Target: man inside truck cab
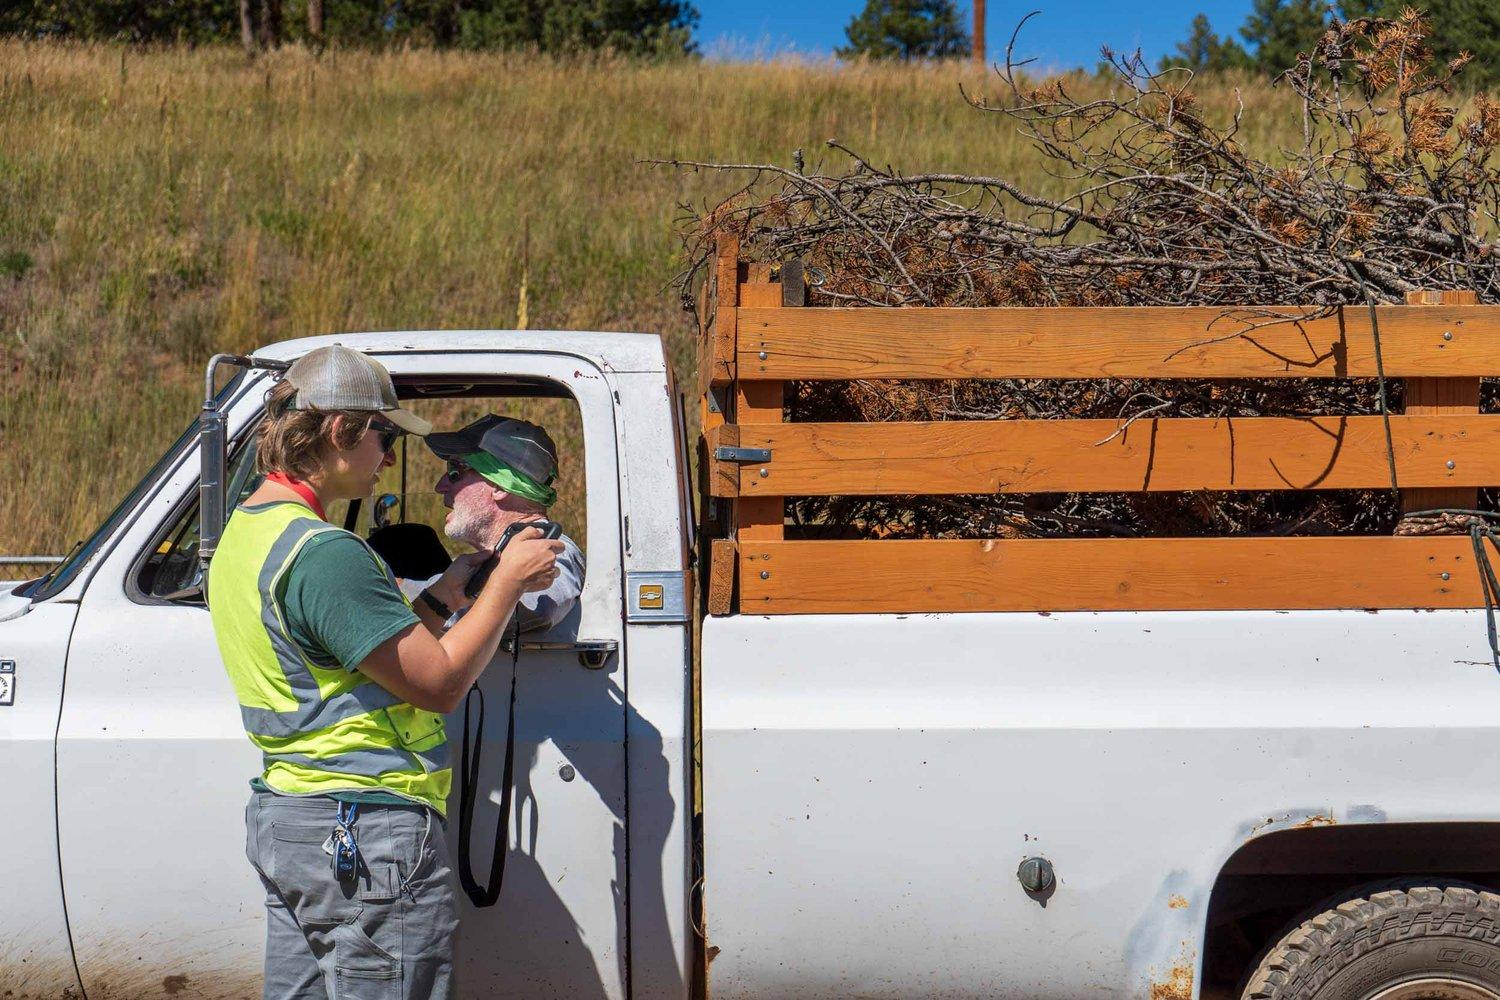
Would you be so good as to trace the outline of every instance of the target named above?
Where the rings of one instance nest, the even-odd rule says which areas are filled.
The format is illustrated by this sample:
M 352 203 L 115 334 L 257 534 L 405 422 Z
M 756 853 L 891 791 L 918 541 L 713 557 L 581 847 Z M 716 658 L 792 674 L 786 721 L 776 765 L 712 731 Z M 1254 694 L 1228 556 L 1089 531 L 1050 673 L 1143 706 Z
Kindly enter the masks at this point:
M 257 433 L 257 463 L 266 480 L 230 516 L 209 571 L 208 601 L 220 652 L 237 695 L 246 732 L 264 756 L 246 811 L 247 854 L 266 888 L 267 936 L 264 982 L 265 998 L 451 997 L 456 907 L 443 837 L 433 827 L 446 816 L 452 773 L 442 714 L 453 710 L 492 658 L 523 593 L 552 587 L 563 545 L 529 528 L 511 541 L 465 616 L 450 627 L 420 602 L 414 611 L 385 565 L 359 536 L 325 522 L 324 511 L 331 502 L 369 496 L 401 433 L 427 434 L 431 425 L 400 408 L 389 373 L 375 360 L 338 345 L 314 350 L 293 364 L 267 396 L 266 415 Z M 439 583 L 461 589 L 489 552 L 456 558 Z
M 434 487 L 449 510 L 443 529 L 447 536 L 472 547 L 482 555 L 493 550 L 513 523 L 543 520 L 556 500 L 557 450 L 547 430 L 527 421 L 490 414 L 454 432 L 428 434 L 424 441 L 447 466 Z M 577 603 L 584 583 L 585 562 L 582 550 L 565 534 L 560 539 L 564 547 L 556 559 L 557 577 L 548 589 L 524 594 L 515 614 L 521 631 L 548 629 L 562 621 Z M 469 603 L 462 587 L 438 577 L 425 581 L 409 582 L 405 588 L 447 622 L 461 616 Z

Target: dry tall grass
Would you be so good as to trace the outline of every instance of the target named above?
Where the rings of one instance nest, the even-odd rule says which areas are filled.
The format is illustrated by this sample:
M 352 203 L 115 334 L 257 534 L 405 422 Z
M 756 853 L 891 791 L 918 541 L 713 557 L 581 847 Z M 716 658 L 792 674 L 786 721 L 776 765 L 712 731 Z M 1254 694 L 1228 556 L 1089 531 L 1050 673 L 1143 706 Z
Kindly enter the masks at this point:
M 958 85 L 994 94 L 996 84 L 968 67 L 833 66 L 796 63 L 635 65 L 607 59 L 559 60 L 520 55 L 282 52 L 252 67 L 232 50 L 136 50 L 0 42 L 0 374 L 0 553 L 60 551 L 88 532 L 194 415 L 203 364 L 210 354 L 315 333 L 374 329 L 514 326 L 526 239 L 530 327 L 662 332 L 680 373 L 691 370 L 689 330 L 667 285 L 678 261 L 673 225 L 678 203 L 721 199 L 731 181 L 638 164 L 647 157 L 788 161 L 797 146 L 814 162 L 825 138 L 840 137 L 878 160 L 906 167 L 1034 176 L 1041 161 L 1001 120 L 972 110 L 959 98 Z M 1295 141 L 1299 124 L 1285 94 L 1248 86 L 1246 144 L 1266 148 Z M 1229 107 L 1231 81 L 1201 87 L 1204 107 Z M 1071 181 L 1030 177 L 1030 186 L 1061 194 Z

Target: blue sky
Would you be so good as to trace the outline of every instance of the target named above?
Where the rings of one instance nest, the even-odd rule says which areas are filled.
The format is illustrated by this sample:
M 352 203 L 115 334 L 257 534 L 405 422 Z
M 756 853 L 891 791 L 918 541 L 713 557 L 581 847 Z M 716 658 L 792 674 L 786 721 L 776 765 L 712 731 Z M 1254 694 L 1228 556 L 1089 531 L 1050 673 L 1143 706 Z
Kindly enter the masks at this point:
M 1251 0 L 1090 0 L 1016 5 L 987 0 L 987 45 L 991 59 L 1003 58 L 1004 48 L 1017 21 L 1032 9 L 1043 11 L 1029 22 L 1017 45 L 1017 55 L 1036 56 L 1041 65 L 1056 67 L 1094 66 L 1101 43 L 1123 51 L 1140 47 L 1152 62 L 1185 38 L 1192 18 L 1199 12 L 1206 13 L 1220 36 L 1236 32 L 1250 10 Z M 692 0 L 702 15 L 697 36 L 703 52 L 713 56 L 727 49 L 741 55 L 791 51 L 819 56 L 844 43 L 843 26 L 865 4 L 862 0 Z M 967 20 L 970 0 L 958 0 Z

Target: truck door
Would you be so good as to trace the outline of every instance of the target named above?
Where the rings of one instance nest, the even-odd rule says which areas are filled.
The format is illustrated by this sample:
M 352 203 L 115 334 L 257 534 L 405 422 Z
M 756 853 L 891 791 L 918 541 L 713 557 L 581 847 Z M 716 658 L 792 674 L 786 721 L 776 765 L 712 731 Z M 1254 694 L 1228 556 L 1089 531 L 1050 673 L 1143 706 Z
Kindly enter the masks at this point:
M 260 758 L 246 740 L 201 599 L 175 582 L 191 582 L 190 559 L 196 543 L 197 451 L 190 450 L 103 557 L 83 594 L 70 651 L 57 748 L 59 842 L 65 896 L 82 983 L 90 995 L 258 997 L 264 933 L 263 892 L 244 855 L 243 808 Z M 515 807 L 504 893 L 495 908 L 475 911 L 462 896 L 459 979 L 466 993 L 615 998 L 625 996 L 625 854 L 624 678 L 620 510 L 613 401 L 604 373 L 576 356 L 510 353 L 396 353 L 380 355 L 402 388 L 434 371 L 474 385 L 496 376 L 551 382 L 574 395 L 582 418 L 588 509 L 588 573 L 580 609 L 547 635 L 524 635 L 517 714 Z M 503 652 L 481 682 L 489 705 L 474 852 L 478 874 L 486 874 L 499 793 L 511 659 Z M 247 392 L 230 414 L 229 432 L 243 440 L 259 411 L 261 392 Z M 457 793 L 446 832 L 456 865 Z M 462 714 L 448 722 L 456 752 Z M 295 344 L 296 354 L 320 345 L 314 341 Z M 340 341 L 361 348 L 357 336 Z

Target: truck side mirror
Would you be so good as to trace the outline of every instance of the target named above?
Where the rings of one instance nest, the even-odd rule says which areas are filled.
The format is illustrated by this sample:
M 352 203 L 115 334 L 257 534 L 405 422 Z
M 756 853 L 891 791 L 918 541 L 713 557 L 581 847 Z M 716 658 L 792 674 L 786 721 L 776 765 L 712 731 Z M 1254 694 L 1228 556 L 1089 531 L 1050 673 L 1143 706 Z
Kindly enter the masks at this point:
M 206 368 L 204 401 L 199 416 L 200 480 L 200 538 L 198 553 L 200 566 L 199 585 L 206 574 L 226 522 L 225 482 L 226 454 L 226 418 L 215 395 L 214 388 L 219 367 L 223 365 L 283 372 L 290 367 L 290 362 L 243 355 L 215 354 Z

